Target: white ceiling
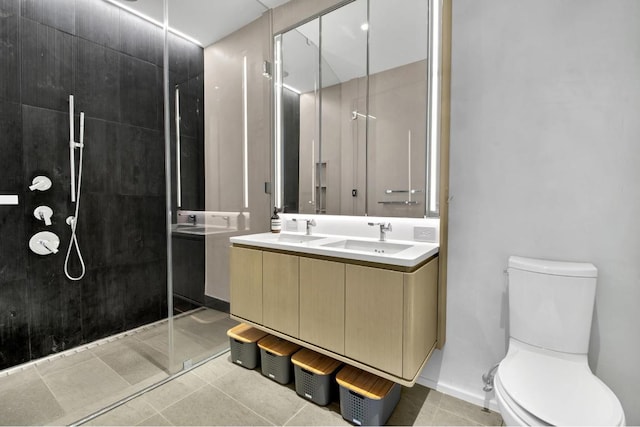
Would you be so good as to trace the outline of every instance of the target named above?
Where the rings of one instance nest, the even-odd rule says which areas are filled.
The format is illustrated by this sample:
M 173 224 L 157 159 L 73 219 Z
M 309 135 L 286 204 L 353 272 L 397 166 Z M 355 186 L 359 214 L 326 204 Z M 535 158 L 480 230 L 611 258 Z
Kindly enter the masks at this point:
M 185 34 L 198 41 L 205 47 L 221 39 L 258 18 L 267 10 L 288 2 L 290 0 L 169 0 L 169 26 Z M 143 14 L 159 22 L 163 22 L 163 0 L 143 0 L 129 1 L 117 0 L 113 2 Z

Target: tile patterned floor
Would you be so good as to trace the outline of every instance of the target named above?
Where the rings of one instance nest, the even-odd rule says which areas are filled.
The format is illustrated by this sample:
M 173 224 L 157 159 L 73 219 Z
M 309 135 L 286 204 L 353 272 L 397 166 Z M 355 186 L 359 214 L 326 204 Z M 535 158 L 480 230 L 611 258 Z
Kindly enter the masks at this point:
M 51 424 L 56 425 L 69 424 L 134 393 L 169 376 L 169 372 L 176 372 L 185 360 L 202 358 L 221 351 L 228 347 L 226 330 L 238 323 L 229 319 L 228 314 L 208 309 L 195 311 L 174 319 L 174 344 L 173 367 L 169 370 L 168 331 L 168 322 L 162 322 L 139 332 L 95 347 L 49 361 L 44 360 L 21 371 L 0 378 L 0 425 L 38 425 Z
M 293 384 L 283 386 L 261 375 L 258 370 L 251 371 L 230 363 L 229 354 L 225 354 L 153 390 L 91 421 L 88 425 L 160 425 L 164 426 L 221 425 L 233 425 L 336 426 L 351 425 L 341 417 L 338 402 L 333 402 L 327 407 L 320 407 L 299 397 L 296 393 Z M 500 414 L 485 411 L 479 407 L 416 384 L 413 388 L 403 388 L 400 402 L 389 419 L 387 425 L 502 425 Z
M 0 377 L 0 425 L 63 425 L 72 423 L 144 388 L 168 377 L 169 365 L 167 324 L 162 324 L 127 337 L 49 362 L 45 361 L 8 376 Z M 227 353 L 86 423 L 90 425 L 304 425 L 350 425 L 341 416 L 338 401 L 326 407 L 320 407 L 299 397 L 292 384 L 283 386 L 261 375 L 259 371 L 250 371 L 231 363 Z M 402 389 L 401 400 L 388 421 L 388 425 L 502 425 L 500 414 L 484 411 L 476 406 L 421 386 Z M 174 361 L 181 361 L 202 354 L 213 354 L 228 347 L 227 330 L 236 324 L 227 314 L 211 310 L 202 310 L 174 320 Z

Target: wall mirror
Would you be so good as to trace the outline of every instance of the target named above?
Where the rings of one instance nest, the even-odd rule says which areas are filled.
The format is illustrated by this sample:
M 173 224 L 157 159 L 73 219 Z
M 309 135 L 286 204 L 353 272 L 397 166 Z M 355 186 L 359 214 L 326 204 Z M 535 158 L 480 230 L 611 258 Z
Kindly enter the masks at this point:
M 356 0 L 276 36 L 274 42 L 276 189 L 275 199 L 286 212 L 295 213 L 415 217 L 438 216 L 437 195 L 437 146 L 429 146 L 427 131 L 428 102 L 429 0 Z

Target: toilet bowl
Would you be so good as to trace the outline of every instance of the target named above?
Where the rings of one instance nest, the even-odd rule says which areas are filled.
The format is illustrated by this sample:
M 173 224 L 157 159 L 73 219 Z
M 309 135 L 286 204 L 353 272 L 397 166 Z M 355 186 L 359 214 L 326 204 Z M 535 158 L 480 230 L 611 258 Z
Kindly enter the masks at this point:
M 499 408 L 506 425 L 625 425 L 625 416 L 621 405 L 615 394 L 589 369 L 587 356 L 595 293 L 597 270 L 592 264 L 549 261 L 518 257 L 509 257 L 509 321 L 510 331 L 509 346 L 506 357 L 501 361 L 494 377 L 494 388 Z
M 625 425 L 624 413 L 616 395 L 589 369 L 586 355 L 564 354 L 531 346 L 511 339 L 508 354 L 501 363 L 494 379 L 494 389 L 505 425 L 597 425 L 620 426 Z

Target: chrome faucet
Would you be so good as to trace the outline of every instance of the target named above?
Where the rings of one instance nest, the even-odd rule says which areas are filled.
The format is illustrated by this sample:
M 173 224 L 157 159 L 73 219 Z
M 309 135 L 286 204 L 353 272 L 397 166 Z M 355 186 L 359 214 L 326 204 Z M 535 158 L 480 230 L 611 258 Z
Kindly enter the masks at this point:
M 380 227 L 380 234 L 379 241 L 386 241 L 386 232 L 388 231 L 392 231 L 392 226 L 390 222 L 386 223 L 382 222 L 378 223 L 369 222 L 368 225 L 371 226 L 379 225 Z
M 212 214 L 211 216 L 214 218 L 220 218 L 226 222 L 226 228 L 230 228 L 230 216 L 226 215 L 220 215 Z
M 188 215 L 188 221 L 193 225 L 195 226 L 197 222 L 197 217 L 194 213 L 193 215 Z
M 305 221 L 306 223 L 306 235 L 311 235 L 311 227 L 315 226 L 317 225 L 315 219 L 301 219 L 293 218 L 293 221 L 297 222 L 298 221 Z

